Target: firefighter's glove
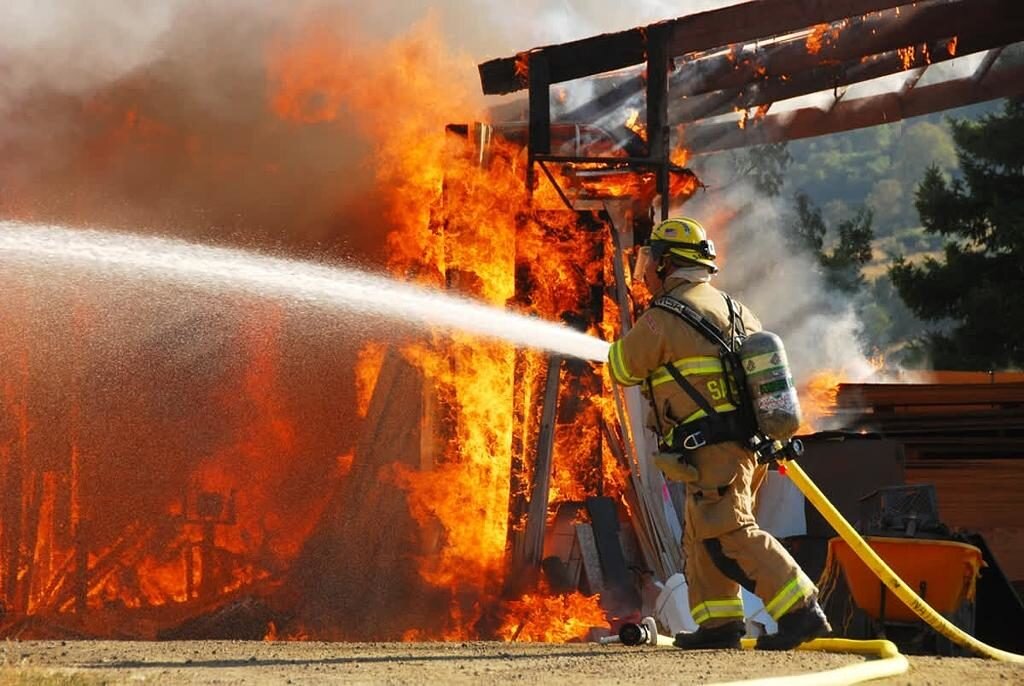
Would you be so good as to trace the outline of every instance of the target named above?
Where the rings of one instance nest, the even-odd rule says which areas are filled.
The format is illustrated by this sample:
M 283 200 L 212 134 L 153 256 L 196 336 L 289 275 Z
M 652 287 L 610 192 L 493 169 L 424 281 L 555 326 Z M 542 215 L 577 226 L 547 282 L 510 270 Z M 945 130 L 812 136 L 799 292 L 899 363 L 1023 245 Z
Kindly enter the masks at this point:
M 699 477 L 699 473 L 696 467 L 684 461 L 684 457 L 677 453 L 658 453 L 654 455 L 654 460 L 659 469 L 663 472 L 667 479 L 683 483 L 689 483 L 696 482 Z

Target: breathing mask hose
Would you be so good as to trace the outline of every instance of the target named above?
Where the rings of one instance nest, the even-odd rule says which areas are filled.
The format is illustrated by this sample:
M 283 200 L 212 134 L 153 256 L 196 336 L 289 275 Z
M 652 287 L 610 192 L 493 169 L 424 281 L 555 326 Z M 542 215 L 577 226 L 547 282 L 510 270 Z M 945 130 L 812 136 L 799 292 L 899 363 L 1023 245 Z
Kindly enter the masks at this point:
M 1024 663 L 1024 656 L 999 649 L 983 643 L 954 625 L 931 607 L 900 578 L 863 539 L 807 475 L 797 462 L 790 460 L 781 463 L 785 473 L 857 555 L 890 590 L 919 617 L 938 632 L 952 641 L 983 656 L 1006 662 Z

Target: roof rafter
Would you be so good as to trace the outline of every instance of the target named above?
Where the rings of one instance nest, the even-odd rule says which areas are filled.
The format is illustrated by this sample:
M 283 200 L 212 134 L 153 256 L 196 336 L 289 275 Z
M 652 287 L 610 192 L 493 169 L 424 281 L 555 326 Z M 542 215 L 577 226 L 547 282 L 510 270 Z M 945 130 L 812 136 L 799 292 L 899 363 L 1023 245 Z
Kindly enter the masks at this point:
M 907 5 L 907 0 L 756 0 L 616 33 L 606 34 L 567 43 L 538 48 L 509 57 L 492 60 L 478 65 L 484 94 L 501 94 L 515 92 L 529 87 L 526 64 L 531 56 L 542 55 L 548 64 L 550 83 L 557 83 L 620 69 L 643 63 L 647 59 L 648 36 L 652 31 L 665 33 L 668 56 L 678 56 L 774 35 L 781 35 L 850 17 Z

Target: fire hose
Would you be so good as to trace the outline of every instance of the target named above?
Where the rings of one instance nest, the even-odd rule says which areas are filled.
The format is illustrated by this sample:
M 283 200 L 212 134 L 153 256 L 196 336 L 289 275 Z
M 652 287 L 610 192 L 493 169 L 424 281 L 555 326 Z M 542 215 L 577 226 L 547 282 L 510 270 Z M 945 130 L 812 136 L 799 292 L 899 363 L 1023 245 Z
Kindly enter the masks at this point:
M 961 630 L 936 611 L 911 589 L 865 541 L 828 499 L 795 460 L 802 452 L 797 445 L 793 450 L 783 449 L 776 456 L 780 472 L 789 478 L 861 560 L 902 602 L 933 629 L 953 642 L 985 657 L 1005 662 L 1024 663 L 1024 656 L 990 646 Z M 741 682 L 747 684 L 776 684 L 807 683 L 850 684 L 905 673 L 910 665 L 892 642 L 885 640 L 861 640 L 826 638 L 813 640 L 799 646 L 798 650 L 815 650 L 874 655 L 879 659 L 842 668 L 795 677 L 773 678 Z M 671 645 L 672 640 L 657 634 L 656 630 L 649 631 L 642 625 L 637 625 L 637 630 L 615 638 L 627 644 Z M 619 388 L 615 385 L 616 408 L 621 426 L 626 427 L 626 415 Z M 743 639 L 741 644 L 744 649 L 753 649 L 755 642 L 751 639 Z
M 780 461 L 780 472 L 789 477 L 798 488 L 857 555 L 888 588 L 920 618 L 939 633 L 957 644 L 972 650 L 982 656 L 1001 661 L 1024 663 L 1024 656 L 990 646 L 961 630 L 932 608 L 899 577 L 863 539 L 794 460 Z M 836 638 L 821 638 L 799 645 L 798 650 L 837 652 L 874 656 L 876 660 L 798 676 L 785 676 L 734 682 L 746 686 L 780 686 L 784 684 L 851 684 L 903 674 L 909 669 L 909 662 L 889 640 L 859 640 Z M 670 646 L 673 640 L 652 631 L 653 620 L 623 628 L 617 641 L 629 645 L 648 644 L 658 646 Z M 756 639 L 742 639 L 742 649 L 754 649 Z
M 1024 655 L 1019 655 L 990 646 L 961 630 L 932 608 L 898 576 L 864 540 L 827 498 L 795 461 L 780 462 L 780 468 L 792 481 L 864 563 L 896 596 L 920 618 L 939 633 L 957 644 L 972 650 L 982 656 L 1006 662 L 1024 663 Z

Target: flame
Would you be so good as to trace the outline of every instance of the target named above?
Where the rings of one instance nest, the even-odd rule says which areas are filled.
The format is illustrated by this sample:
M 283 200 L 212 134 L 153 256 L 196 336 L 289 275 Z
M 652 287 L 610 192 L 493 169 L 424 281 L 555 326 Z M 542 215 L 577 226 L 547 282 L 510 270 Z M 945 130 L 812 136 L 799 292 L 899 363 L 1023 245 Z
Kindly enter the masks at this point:
M 523 86 L 527 86 L 529 82 L 529 53 L 527 52 L 517 53 L 514 65 L 514 72 L 517 79 Z
M 640 115 L 640 109 L 629 109 L 626 121 L 624 127 L 631 131 L 644 141 L 648 140 L 647 128 L 645 124 L 639 121 Z
M 348 475 L 352 468 L 354 461 L 354 454 L 350 453 L 346 454 L 340 455 L 337 458 L 337 466 L 338 474 L 343 477 Z
M 835 408 L 840 384 L 847 380 L 843 372 L 836 370 L 822 370 L 813 375 L 801 390 L 800 398 L 803 421 L 798 433 L 811 433 L 821 430 L 823 420 L 832 414 Z
M 831 45 L 838 37 L 843 27 L 843 23 L 835 25 L 825 23 L 814 26 L 805 41 L 805 46 L 808 53 L 816 55 L 820 53 L 823 47 Z
M 609 620 L 599 604 L 600 596 L 584 596 L 578 592 L 566 595 L 556 596 L 536 594 L 526 594 L 519 599 L 507 602 L 505 606 L 506 616 L 503 624 L 498 631 L 499 638 L 508 641 L 559 642 L 584 639 L 593 627 L 607 628 Z
M 429 116 L 421 122 L 414 113 L 431 113 L 438 98 L 432 80 L 425 79 L 422 91 L 405 92 L 408 98 L 424 104 L 410 109 L 411 122 L 389 122 L 400 130 L 381 137 L 378 151 L 380 185 L 392 188 L 391 206 L 404 209 L 391 217 L 397 228 L 389 237 L 391 271 L 400 275 L 415 274 L 420 281 L 444 286 L 501 307 L 509 306 L 553 320 L 570 317 L 596 334 L 601 302 L 592 285 L 602 282 L 607 226 L 581 227 L 577 215 L 563 210 L 560 201 L 539 191 L 532 201 L 525 187 L 521 148 L 496 139 L 486 151 L 470 150 L 470 140 L 444 133 L 444 126 Z M 415 558 L 419 575 L 427 585 L 452 592 L 447 618 L 428 627 L 411 627 L 402 634 L 408 639 L 463 639 L 477 637 L 477 624 L 490 607 L 501 606 L 500 589 L 505 572 L 510 500 L 522 495 L 510 492 L 514 447 L 524 455 L 519 480 L 528 480 L 539 427 L 530 417 L 539 408 L 546 363 L 535 353 L 517 353 L 505 346 L 456 335 L 404 347 L 400 353 L 423 373 L 427 389 L 437 389 L 437 424 L 448 428 L 433 437 L 437 455 L 420 469 L 394 464 L 386 477 L 406 493 L 410 512 L 425 536 L 426 550 Z M 616 471 L 602 455 L 598 406 L 589 399 L 602 393 L 601 378 L 591 368 L 561 368 L 562 407 L 578 399 L 577 412 L 560 411 L 554 441 L 551 500 L 621 493 L 622 475 L 606 485 L 605 475 Z M 566 626 L 586 619 L 597 600 L 552 598 Z M 530 411 L 517 419 L 515 393 L 521 392 Z M 603 178 L 594 188 L 607 193 L 611 185 Z M 377 110 L 368 108 L 364 115 L 377 117 Z M 428 65 L 410 64 L 414 73 Z M 547 640 L 561 640 L 555 631 Z
M 266 107 L 284 135 L 311 127 L 357 129 L 372 140 L 377 184 L 384 198 L 379 220 L 392 229 L 386 243 L 392 273 L 555 321 L 566 321 L 608 339 L 618 335 L 618 308 L 600 286 L 611 281 L 613 249 L 608 228 L 595 217 L 589 224 L 540 191 L 531 199 L 525 188 L 522 149 L 499 139 L 479 155 L 467 154 L 468 140 L 445 133 L 445 123 L 472 119 L 477 96 L 457 84 L 473 81 L 436 78 L 464 68 L 464 60 L 444 54 L 429 21 L 385 45 L 365 51 L 334 27 L 344 24 L 318 16 L 280 31 L 266 47 Z M 12 518 L 0 518 L 4 541 L 15 523 L 26 532 L 14 571 L 0 570 L 0 584 L 13 577 L 17 589 L 4 588 L 5 597 L 25 597 L 17 612 L 72 612 L 82 590 L 88 610 L 165 609 L 165 624 L 239 594 L 271 587 L 308 541 L 338 483 L 361 465 L 344 445 L 323 454 L 321 480 L 296 482 L 297 468 L 311 458 L 301 430 L 306 418 L 286 391 L 281 347 L 286 317 L 279 307 L 246 302 L 247 323 L 235 336 L 237 363 L 216 386 L 215 403 L 229 419 L 211 444 L 153 478 L 169 481 L 159 501 L 85 543 L 77 544 L 62 529 L 66 522 L 92 526 L 106 500 L 61 500 L 66 474 L 27 459 L 31 419 L 28 404 L 28 370 L 1 369 L 4 436 L 0 436 L 0 464 L 6 481 L 23 491 Z M 408 552 L 424 584 L 451 592 L 452 602 L 436 625 L 409 627 L 408 637 L 477 638 L 482 617 L 504 617 L 510 627 L 487 633 L 517 640 L 569 640 L 607 623 L 596 596 L 553 595 L 543 586 L 515 601 L 502 601 L 501 584 L 506 573 L 510 501 L 521 496 L 509 484 L 529 481 L 547 358 L 462 336 L 438 337 L 403 346 L 398 352 L 422 373 L 436 430 L 423 423 L 424 443 L 433 443 L 435 455 L 417 468 L 396 463 L 382 473 L 403 492 L 424 547 Z M 620 501 L 628 476 L 600 425 L 616 423 L 606 378 L 591 365 L 574 363 L 562 366 L 549 503 L 580 500 L 599 493 Z M 86 101 L 82 115 L 97 132 L 83 153 L 91 171 L 115 166 L 126 149 L 143 156 L 178 156 L 228 174 L 251 165 L 243 154 L 225 154 L 175 121 L 164 122 L 142 105 L 97 96 Z M 355 409 L 365 419 L 385 355 L 385 347 L 368 343 L 354 358 Z M 653 195 L 653 174 L 622 173 L 591 181 L 590 191 L 602 197 Z M 317 638 L 317 628 L 267 623 L 266 640 Z M 695 175 L 673 168 L 669 193 L 684 200 L 700 185 Z M 73 464 L 89 462 L 88 442 L 69 441 Z M 80 558 L 87 573 L 80 590 L 74 572 Z M 682 147 L 673 152 L 673 164 L 684 165 L 688 155 Z M 94 476 L 74 473 L 72 483 L 98 483 Z M 272 162 L 259 166 L 267 175 L 281 172 Z M 526 79 L 528 62 L 523 54 L 517 74 Z M 126 633 L 145 630 L 117 624 Z M 155 620 L 137 620 L 151 630 Z
M 916 50 L 915 46 L 908 46 L 897 49 L 897 53 L 901 61 L 903 70 L 908 70 L 913 66 L 916 55 Z
M 957 55 L 958 40 L 958 36 L 953 36 L 947 43 L 946 48 L 948 53 L 951 57 Z
M 670 163 L 681 168 L 686 167 L 690 157 L 690 151 L 684 147 L 681 146 L 674 148 L 670 155 Z

